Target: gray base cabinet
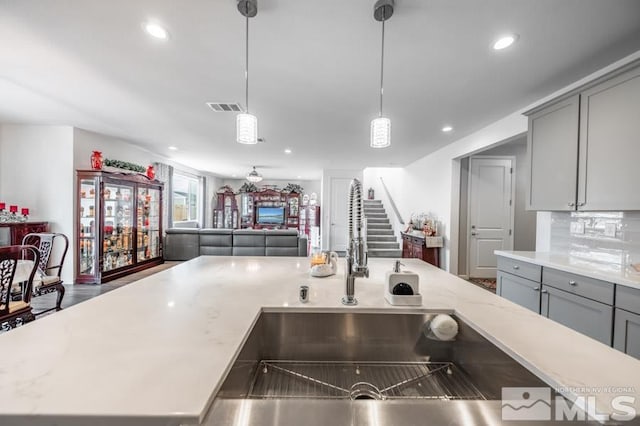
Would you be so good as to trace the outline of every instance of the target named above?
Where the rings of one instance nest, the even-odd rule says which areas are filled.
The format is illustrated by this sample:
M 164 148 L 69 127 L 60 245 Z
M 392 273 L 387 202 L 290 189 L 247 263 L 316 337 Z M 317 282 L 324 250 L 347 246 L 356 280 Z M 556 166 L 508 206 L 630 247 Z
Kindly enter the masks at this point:
M 640 359 L 640 315 L 636 314 L 620 309 L 615 309 L 615 317 L 614 340 L 613 347 L 627 354 Z
M 613 308 L 608 305 L 551 287 L 544 285 L 542 286 L 541 309 L 541 314 L 553 320 L 610 346 L 612 343 L 612 330 Z
M 510 274 L 502 271 L 498 271 L 497 278 L 497 294 L 532 311 L 540 313 L 540 284 L 533 281 Z

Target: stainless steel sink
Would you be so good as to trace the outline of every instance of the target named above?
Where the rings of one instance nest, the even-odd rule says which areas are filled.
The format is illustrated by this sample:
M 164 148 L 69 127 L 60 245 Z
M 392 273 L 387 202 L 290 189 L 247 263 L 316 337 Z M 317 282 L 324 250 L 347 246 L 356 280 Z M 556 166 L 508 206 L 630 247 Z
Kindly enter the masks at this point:
M 270 425 L 303 423 L 307 426 L 335 424 L 413 424 L 482 425 L 501 424 L 501 387 L 546 387 L 546 384 L 458 318 L 459 332 L 454 341 L 440 341 L 427 337 L 423 327 L 435 314 L 396 312 L 384 313 L 262 312 L 239 353 L 219 391 L 204 424 Z M 528 424 L 519 420 L 519 426 Z M 530 424 L 540 425 L 539 421 Z

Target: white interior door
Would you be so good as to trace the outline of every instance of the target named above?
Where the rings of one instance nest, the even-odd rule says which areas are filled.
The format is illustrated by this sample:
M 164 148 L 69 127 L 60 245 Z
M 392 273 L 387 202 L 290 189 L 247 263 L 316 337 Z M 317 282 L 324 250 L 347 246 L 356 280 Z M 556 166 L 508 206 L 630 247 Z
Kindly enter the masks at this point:
M 335 251 L 346 251 L 348 242 L 348 197 L 351 178 L 346 178 L 332 177 L 330 180 L 330 245 L 330 250 Z
M 493 250 L 511 250 L 513 246 L 513 238 L 512 234 L 514 214 L 513 205 L 513 159 L 508 157 L 498 158 L 477 158 L 471 157 L 470 162 L 469 205 L 468 225 L 469 241 L 469 276 L 477 278 L 496 278 L 497 259 Z

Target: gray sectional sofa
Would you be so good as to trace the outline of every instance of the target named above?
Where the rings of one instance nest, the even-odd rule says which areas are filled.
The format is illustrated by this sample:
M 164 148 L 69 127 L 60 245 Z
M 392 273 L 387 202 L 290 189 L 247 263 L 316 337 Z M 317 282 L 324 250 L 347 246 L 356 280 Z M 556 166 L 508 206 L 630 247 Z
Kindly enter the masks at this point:
M 201 255 L 265 256 L 307 256 L 307 236 L 300 237 L 296 230 L 215 229 L 209 228 L 198 229 L 194 228 L 171 228 L 166 231 L 164 246 L 164 260 L 188 260 Z

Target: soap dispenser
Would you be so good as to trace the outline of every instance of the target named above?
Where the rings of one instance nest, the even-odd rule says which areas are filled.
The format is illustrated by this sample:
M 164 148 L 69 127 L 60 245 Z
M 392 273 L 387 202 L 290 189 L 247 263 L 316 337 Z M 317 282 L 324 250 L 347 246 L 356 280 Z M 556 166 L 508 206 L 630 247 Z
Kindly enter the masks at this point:
M 413 306 L 422 305 L 422 296 L 419 292 L 419 278 L 418 274 L 408 271 L 401 271 L 401 265 L 404 265 L 398 260 L 396 260 L 392 271 L 386 272 L 385 287 L 385 298 L 390 305 Z

